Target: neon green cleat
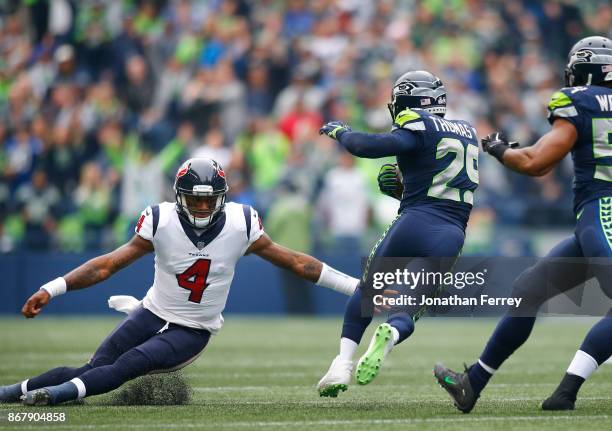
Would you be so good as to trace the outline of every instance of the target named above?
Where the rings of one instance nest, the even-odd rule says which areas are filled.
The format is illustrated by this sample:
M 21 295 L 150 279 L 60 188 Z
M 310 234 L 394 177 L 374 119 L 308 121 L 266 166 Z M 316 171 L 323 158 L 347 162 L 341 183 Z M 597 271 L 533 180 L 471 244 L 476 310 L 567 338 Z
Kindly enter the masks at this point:
M 384 361 L 387 355 L 393 346 L 393 339 L 391 327 L 388 323 L 382 323 L 376 330 L 366 353 L 362 356 L 357 365 L 356 372 L 356 379 L 358 384 L 363 385 L 369 384 L 377 376 Z

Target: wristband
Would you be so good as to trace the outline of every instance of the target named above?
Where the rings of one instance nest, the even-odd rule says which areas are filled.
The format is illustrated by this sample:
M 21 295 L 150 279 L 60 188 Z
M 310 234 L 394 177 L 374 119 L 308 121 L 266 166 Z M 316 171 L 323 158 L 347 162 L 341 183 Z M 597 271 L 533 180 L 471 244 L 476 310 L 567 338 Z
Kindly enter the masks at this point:
M 63 277 L 59 277 L 47 283 L 39 288 L 42 289 L 49 293 L 52 298 L 60 295 L 66 293 L 67 289 L 66 281 Z
M 352 295 L 356 289 L 359 282 L 359 280 L 355 278 L 334 269 L 323 263 L 323 265 L 319 279 L 316 284 L 347 295 Z
M 508 145 L 499 144 L 492 147 L 488 150 L 489 154 L 497 159 L 500 163 L 504 164 L 503 160 L 503 156 L 506 151 L 510 148 Z

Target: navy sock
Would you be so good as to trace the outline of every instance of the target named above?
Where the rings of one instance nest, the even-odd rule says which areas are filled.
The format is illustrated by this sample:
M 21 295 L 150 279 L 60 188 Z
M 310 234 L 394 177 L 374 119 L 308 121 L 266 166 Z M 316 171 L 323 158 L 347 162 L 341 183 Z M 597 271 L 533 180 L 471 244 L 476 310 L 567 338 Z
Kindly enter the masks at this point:
M 391 315 L 386 322 L 397 330 L 399 334 L 399 339 L 396 344 L 400 343 L 410 336 L 414 331 L 414 322 L 411 316 L 407 313 L 398 313 Z
M 532 330 L 535 321 L 535 317 L 521 317 L 506 315 L 500 320 L 479 359 L 490 368 L 497 370 L 507 358 L 527 340 Z M 473 388 L 478 395 L 481 392 L 488 382 L 492 374 L 485 370 L 479 363 L 474 363 L 470 369 L 468 375 Z
M 490 338 L 480 358 L 483 363 L 494 369 L 500 368 L 503 362 L 510 356 L 527 340 L 531 332 L 535 322 L 535 317 L 521 317 L 505 315 L 498 324 L 494 332 Z
M 372 322 L 372 317 L 362 317 L 362 308 L 361 310 L 362 297 L 361 290 L 357 289 L 347 303 L 344 316 L 344 321 L 341 336 L 343 338 L 347 338 L 352 340 L 359 344 L 364 333 L 368 326 Z
M 75 400 L 78 398 L 78 390 L 76 385 L 70 381 L 54 386 L 44 388 L 49 392 L 51 399 L 51 404 L 55 405 L 63 402 Z
M 78 368 L 66 367 L 58 367 L 50 370 L 38 376 L 29 379 L 27 383 L 27 390 L 29 391 L 41 388 L 59 385 L 81 375 L 92 368 L 91 364 L 86 364 L 83 366 Z
M 580 348 L 584 352 L 588 354 L 596 360 L 599 366 L 600 365 L 605 362 L 612 354 L 612 316 L 608 315 L 593 326 L 586 336 Z
M 0 387 L 0 403 L 5 402 L 18 402 L 21 395 L 23 395 L 21 387 L 21 383 L 16 383 L 14 384 Z
M 480 394 L 480 393 L 484 388 L 487 384 L 489 380 L 493 375 L 487 371 L 477 362 L 470 367 L 468 371 L 468 375 L 470 383 L 476 394 Z

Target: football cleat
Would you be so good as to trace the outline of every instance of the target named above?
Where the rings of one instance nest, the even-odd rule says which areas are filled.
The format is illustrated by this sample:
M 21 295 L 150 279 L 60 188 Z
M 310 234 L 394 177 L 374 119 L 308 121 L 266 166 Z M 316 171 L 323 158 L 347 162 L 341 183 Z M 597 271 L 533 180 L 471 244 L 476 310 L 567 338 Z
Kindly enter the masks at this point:
M 566 372 L 560 383 L 551 396 L 542 403 L 541 408 L 545 410 L 557 411 L 562 410 L 574 410 L 578 392 L 585 380 L 583 377 L 571 374 Z
M 543 410 L 554 411 L 570 410 L 574 410 L 575 406 L 575 402 L 576 398 L 571 396 L 570 394 L 567 394 L 560 391 L 555 391 L 550 397 L 543 401 L 541 407 Z
M 16 403 L 20 402 L 20 398 L 22 394 L 19 384 L 15 385 L 5 386 L 0 386 L 0 404 L 7 403 Z
M 332 362 L 328 371 L 322 378 L 317 385 L 317 389 L 321 397 L 337 397 L 339 393 L 347 390 L 351 379 L 353 367 L 353 362 L 350 360 L 341 359 L 338 355 Z
M 369 384 L 377 376 L 386 357 L 393 346 L 393 339 L 391 327 L 388 323 L 384 323 L 378 326 L 371 341 L 367 351 L 360 359 L 357 365 L 356 372 L 356 379 L 359 385 L 364 385 Z
M 46 388 L 36 389 L 37 390 L 29 391 L 20 397 L 23 405 L 34 406 L 44 406 L 51 405 L 51 397 L 49 392 Z
M 468 369 L 467 366 L 464 373 L 458 373 L 451 370 L 439 363 L 434 366 L 434 374 L 440 386 L 446 390 L 454 401 L 455 407 L 464 413 L 469 413 L 475 405 L 478 398 L 472 387 L 467 373 Z

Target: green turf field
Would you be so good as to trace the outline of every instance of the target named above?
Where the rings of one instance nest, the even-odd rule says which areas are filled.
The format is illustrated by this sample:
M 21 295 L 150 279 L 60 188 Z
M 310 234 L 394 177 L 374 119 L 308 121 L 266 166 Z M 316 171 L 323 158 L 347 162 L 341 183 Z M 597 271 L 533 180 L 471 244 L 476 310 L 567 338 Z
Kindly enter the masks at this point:
M 425 319 L 419 322 L 415 336 L 392 352 L 380 376 L 370 386 L 360 387 L 354 385 L 337 399 L 319 398 L 314 386 L 336 353 L 340 319 L 266 319 L 229 316 L 219 336 L 213 338 L 205 353 L 184 371 L 194 390 L 192 405 L 168 407 L 154 406 L 109 406 L 109 396 L 89 397 L 83 405 L 61 406 L 53 408 L 27 408 L 16 405 L 0 405 L 0 429 L 50 429 L 50 424 L 32 423 L 10 424 L 7 419 L 8 412 L 33 411 L 65 412 L 67 419 L 63 425 L 53 425 L 53 429 L 121 429 L 164 430 L 169 429 L 252 430 L 337 430 L 492 430 L 569 429 L 612 430 L 612 365 L 604 365 L 584 387 L 575 411 L 567 413 L 541 412 L 538 403 L 552 391 L 592 321 L 578 319 L 546 320 L 539 323 L 527 345 L 512 358 L 494 379 L 472 414 L 464 415 L 455 410 L 445 392 L 435 384 L 431 370 L 435 361 L 440 360 L 457 368 L 477 355 L 495 324 L 494 320 L 461 320 Z M 34 320 L 0 319 L 0 384 L 12 383 L 56 365 L 80 365 L 85 362 L 101 340 L 113 327 L 117 319 L 75 319 L 40 318 Z M 363 340 L 369 340 L 373 325 Z

